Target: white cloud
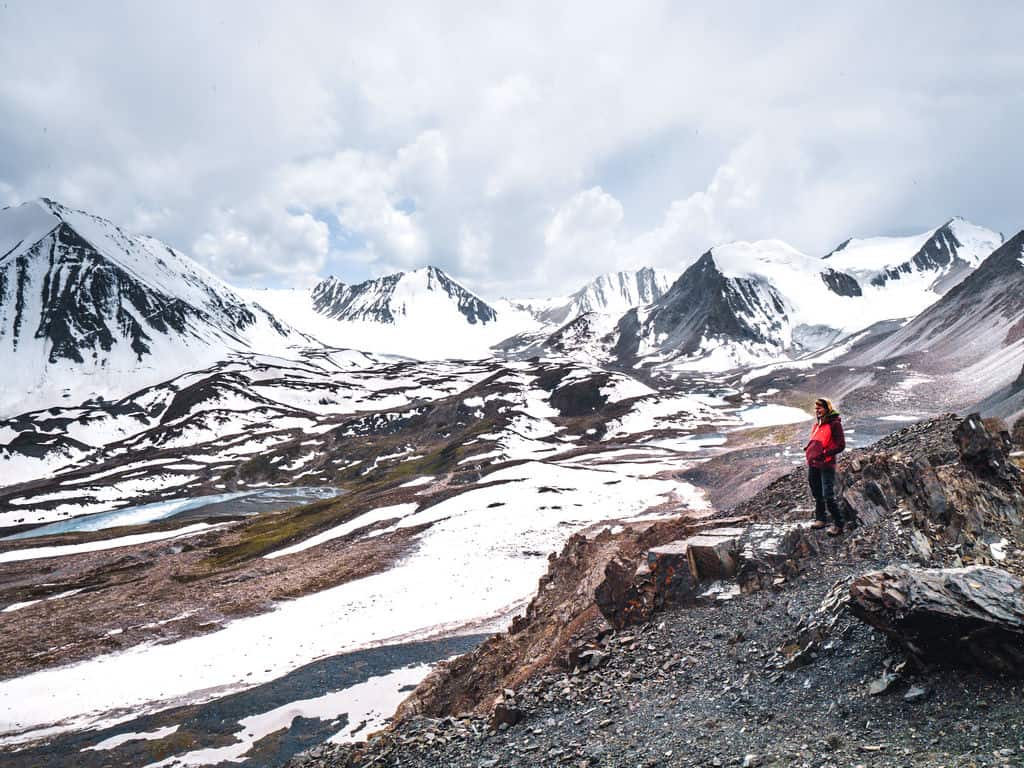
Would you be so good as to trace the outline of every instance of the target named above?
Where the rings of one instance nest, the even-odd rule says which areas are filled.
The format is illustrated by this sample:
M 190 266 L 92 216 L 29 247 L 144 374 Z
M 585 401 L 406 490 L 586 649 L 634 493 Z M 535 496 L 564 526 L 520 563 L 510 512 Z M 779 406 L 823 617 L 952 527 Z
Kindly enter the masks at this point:
M 669 266 L 724 238 L 780 237 L 811 253 L 823 252 L 849 235 L 920 229 L 957 213 L 1007 231 L 1021 228 L 1015 192 L 1024 169 L 1013 128 L 1024 119 L 1024 54 L 990 31 L 1024 22 L 1024 7 L 939 6 L 927 14 L 869 3 L 856 7 L 644 5 L 520 3 L 502 10 L 455 2 L 402 8 L 312 1 L 297 8 L 226 1 L 76 6 L 8 3 L 0 8 L 0 172 L 16 201 L 45 194 L 152 233 L 243 282 L 306 280 L 319 263 L 356 280 L 383 269 L 435 263 L 503 293 L 558 292 L 576 287 L 597 271 L 649 261 Z M 353 241 L 343 247 L 323 227 L 329 219 Z
M 214 227 L 195 241 L 192 251 L 196 257 L 229 282 L 242 285 L 281 282 L 293 285 L 311 285 L 320 274 L 327 258 L 328 226 L 307 213 L 289 214 L 272 207 L 264 210 L 261 217 L 248 216 L 231 209 L 215 211 Z

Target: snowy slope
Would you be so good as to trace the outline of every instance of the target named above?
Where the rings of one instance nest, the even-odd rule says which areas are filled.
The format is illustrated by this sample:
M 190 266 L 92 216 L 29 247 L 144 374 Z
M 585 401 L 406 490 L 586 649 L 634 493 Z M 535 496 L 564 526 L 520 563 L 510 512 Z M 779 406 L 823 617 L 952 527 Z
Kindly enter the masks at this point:
M 327 344 L 424 360 L 449 358 L 478 359 L 492 356 L 491 346 L 513 335 L 538 328 L 540 324 L 527 312 L 513 307 L 503 307 L 500 313 L 436 267 L 427 267 L 407 273 L 400 273 L 350 286 L 334 278 L 325 279 L 312 290 L 239 289 L 239 293 L 263 306 L 293 326 Z
M 70 398 L 77 401 L 93 395 L 114 396 L 220 359 L 234 350 L 257 349 L 280 353 L 290 345 L 310 342 L 262 309 L 249 304 L 204 268 L 155 239 L 130 235 L 109 221 L 44 199 L 0 210 L 0 359 L 4 365 L 0 413 L 26 410 Z
M 848 240 L 824 257 L 833 268 L 847 272 L 857 278 L 862 284 L 880 287 L 896 281 L 916 278 L 937 295 L 943 293 L 961 280 L 986 257 L 1003 243 L 1002 235 L 956 216 L 935 230 L 907 237 L 882 237 Z
M 639 270 L 612 272 L 601 275 L 568 296 L 540 299 L 530 299 L 512 300 L 512 304 L 530 312 L 541 322 L 558 325 L 563 325 L 587 313 L 598 313 L 618 317 L 632 308 L 654 302 L 668 290 L 675 276 L 666 270 L 644 267 Z
M 810 257 L 779 240 L 731 243 L 710 249 L 661 299 L 648 309 L 626 314 L 617 329 L 616 352 L 623 363 L 647 357 L 650 362 L 686 358 L 685 364 L 702 370 L 737 367 L 817 350 L 844 336 L 885 320 L 911 317 L 923 311 L 969 274 L 1003 240 L 999 234 L 955 218 L 935 230 L 914 237 L 849 240 L 823 259 Z

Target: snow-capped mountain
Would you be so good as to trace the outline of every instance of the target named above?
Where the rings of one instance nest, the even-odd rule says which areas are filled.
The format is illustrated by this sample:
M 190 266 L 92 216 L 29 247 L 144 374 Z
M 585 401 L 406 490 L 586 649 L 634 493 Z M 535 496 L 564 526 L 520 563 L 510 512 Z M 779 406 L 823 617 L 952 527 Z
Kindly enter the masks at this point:
M 687 364 L 699 368 L 736 367 L 782 356 L 793 356 L 820 349 L 841 337 L 882 321 L 914 316 L 936 301 L 944 292 L 968 275 L 1003 239 L 998 234 L 956 218 L 933 231 L 916 237 L 849 240 L 823 259 L 810 257 L 778 240 L 732 243 L 712 248 L 690 267 L 661 299 L 647 309 L 634 310 L 624 316 L 618 325 L 615 352 L 621 362 L 649 357 L 649 362 L 687 357 Z
M 561 326 L 587 313 L 599 313 L 619 317 L 631 308 L 652 303 L 661 297 L 673 283 L 674 275 L 666 270 L 644 267 L 638 270 L 611 272 L 599 276 L 569 296 L 544 299 L 525 299 L 514 303 L 529 311 L 541 322 Z
M 777 353 L 788 347 L 791 340 L 791 328 L 784 300 L 777 289 L 765 280 L 754 277 L 727 276 L 719 266 L 712 251 L 708 251 L 682 274 L 665 295 L 651 306 L 632 309 L 621 318 L 616 329 L 618 337 L 614 352 L 620 361 L 627 362 L 650 355 L 672 358 L 708 355 L 723 344 L 746 346 L 759 353 Z
M 335 320 L 395 323 L 397 318 L 428 320 L 437 313 L 450 314 L 453 308 L 470 324 L 484 324 L 497 320 L 497 313 L 488 304 L 436 267 L 430 266 L 408 273 L 398 273 L 348 286 L 333 276 L 316 285 L 312 292 L 313 307 L 320 313 Z
M 927 376 L 954 376 L 958 383 L 947 385 L 952 390 L 985 396 L 1001 387 L 1012 387 L 1024 363 L 1024 231 L 1000 246 L 960 283 L 951 289 L 939 300 L 893 334 L 843 360 L 855 365 L 873 364 L 897 357 L 912 361 L 914 369 Z
M 835 269 L 851 274 L 863 284 L 879 287 L 901 280 L 923 283 L 935 294 L 940 295 L 961 281 L 1004 241 L 1002 235 L 956 216 L 935 230 L 908 237 L 882 237 L 848 240 L 824 257 Z
M 309 342 L 263 309 L 247 302 L 216 277 L 185 256 L 155 239 L 128 234 L 110 221 L 43 199 L 0 210 L 0 357 L 5 367 L 0 413 L 54 403 L 63 396 L 82 400 L 91 394 L 114 395 L 207 364 L 235 350 L 281 351 L 289 344 Z
M 426 267 L 411 272 L 395 274 L 351 285 L 332 277 L 322 281 L 311 290 L 240 289 L 241 294 L 264 306 L 293 326 L 330 345 L 428 360 L 451 358 L 469 359 L 492 356 L 491 346 L 515 334 L 536 329 L 540 324 L 525 310 L 505 304 L 499 312 L 437 267 Z

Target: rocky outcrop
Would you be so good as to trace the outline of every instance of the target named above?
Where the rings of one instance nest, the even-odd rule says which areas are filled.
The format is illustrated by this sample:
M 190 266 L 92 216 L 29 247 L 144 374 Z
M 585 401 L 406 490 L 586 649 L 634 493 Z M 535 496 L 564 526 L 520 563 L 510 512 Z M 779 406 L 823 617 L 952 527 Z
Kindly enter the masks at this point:
M 857 616 L 893 639 L 916 660 L 934 661 L 953 666 L 973 665 L 995 673 L 1024 677 L 1024 582 L 1003 570 L 991 567 L 976 566 L 956 569 L 926 569 L 892 568 L 862 576 L 850 585 L 851 608 Z
M 1009 461 L 1010 438 L 1009 433 L 992 435 L 979 413 L 973 413 L 957 426 L 954 434 L 960 453 L 962 463 L 976 473 L 982 476 L 998 480 L 1006 484 L 1019 486 L 1021 478 L 1020 470 Z
M 1009 459 L 1010 444 L 1000 435 L 993 435 L 976 413 L 962 420 L 952 415 L 905 429 L 867 450 L 858 451 L 840 463 L 838 492 L 845 515 L 866 528 L 873 546 L 893 546 L 895 556 L 906 557 L 925 565 L 959 567 L 972 564 L 1024 564 L 1019 552 L 1004 550 L 1000 542 L 1024 539 L 1024 485 L 1020 469 Z M 878 526 L 881 522 L 896 522 L 895 530 Z
M 470 653 L 438 667 L 397 710 L 395 720 L 401 721 L 417 715 L 436 716 L 466 712 L 489 713 L 496 701 L 507 698 L 503 691 L 514 690 L 534 673 L 550 665 L 571 670 L 589 643 L 611 628 L 595 601 L 595 595 L 614 563 L 634 563 L 650 548 L 682 537 L 694 522 L 684 516 L 675 520 L 629 527 L 614 535 L 609 527 L 591 534 L 577 534 L 571 537 L 559 555 L 551 555 L 547 574 L 541 578 L 536 596 L 529 604 L 523 615 L 515 617 L 508 632 L 494 636 Z
M 862 296 L 862 290 L 857 280 L 849 274 L 829 268 L 825 270 L 821 273 L 821 278 L 830 291 L 840 296 L 851 297 Z

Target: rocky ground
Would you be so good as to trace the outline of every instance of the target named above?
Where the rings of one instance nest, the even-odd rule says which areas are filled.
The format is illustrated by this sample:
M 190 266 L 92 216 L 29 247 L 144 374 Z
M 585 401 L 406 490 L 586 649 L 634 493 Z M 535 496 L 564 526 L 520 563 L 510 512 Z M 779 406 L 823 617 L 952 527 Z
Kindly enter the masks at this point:
M 1019 471 L 999 463 L 1006 453 L 993 452 L 994 440 L 980 447 L 952 416 L 901 430 L 869 449 L 854 451 L 844 461 L 844 495 L 861 511 L 861 526 L 836 539 L 815 531 L 805 556 L 781 569 L 765 588 L 749 592 L 724 591 L 657 613 L 646 623 L 614 629 L 605 624 L 571 666 L 554 659 L 513 689 L 497 692 L 498 707 L 444 708 L 420 690 L 431 706 L 405 707 L 405 716 L 394 727 L 355 747 L 324 745 L 291 763 L 304 768 L 381 765 L 468 768 L 533 766 L 1024 766 L 1024 678 L 959 665 L 941 666 L 911 654 L 849 611 L 849 584 L 858 577 L 898 563 L 932 568 L 992 564 L 1019 578 L 1024 504 Z M 776 523 L 808 515 L 801 471 L 779 479 L 728 513 Z M 540 596 L 526 622 L 544 621 Z M 428 680 L 434 691 L 457 688 L 458 679 L 444 685 Z M 1015 654 L 1024 641 L 1019 633 L 1010 635 Z M 556 560 L 547 583 L 558 582 Z M 566 620 L 556 609 L 545 620 Z

